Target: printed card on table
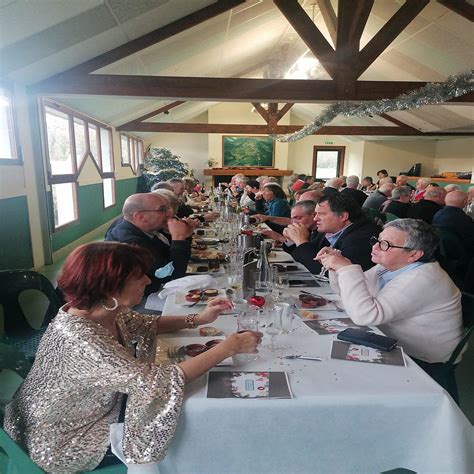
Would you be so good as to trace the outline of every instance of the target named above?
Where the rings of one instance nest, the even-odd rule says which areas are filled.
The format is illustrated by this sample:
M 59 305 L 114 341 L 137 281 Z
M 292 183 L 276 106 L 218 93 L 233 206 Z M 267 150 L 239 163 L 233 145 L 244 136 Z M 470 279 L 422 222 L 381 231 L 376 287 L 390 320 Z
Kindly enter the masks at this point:
M 308 327 L 316 332 L 321 335 L 333 334 L 337 334 L 342 331 L 348 328 L 357 328 L 369 332 L 370 328 L 366 326 L 359 326 L 352 322 L 351 318 L 333 318 L 331 319 L 311 320 L 303 321 Z
M 207 398 L 292 398 L 291 390 L 288 381 L 286 372 L 247 372 L 211 371 L 208 375 L 208 383 Z
M 391 365 L 406 366 L 402 348 L 398 347 L 389 352 L 376 349 L 361 345 L 340 341 L 333 341 L 331 352 L 331 359 L 335 359 L 342 360 L 369 363 Z

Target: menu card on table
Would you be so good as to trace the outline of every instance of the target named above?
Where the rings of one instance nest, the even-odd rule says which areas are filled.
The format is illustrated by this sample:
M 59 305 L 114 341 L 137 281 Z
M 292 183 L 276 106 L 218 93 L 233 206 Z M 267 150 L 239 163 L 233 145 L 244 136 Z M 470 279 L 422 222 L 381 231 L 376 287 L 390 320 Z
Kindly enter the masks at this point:
M 286 372 L 249 372 L 211 371 L 208 375 L 208 383 L 207 398 L 283 398 L 287 399 L 292 398 L 292 393 L 289 384 Z
M 398 347 L 389 352 L 376 349 L 361 345 L 339 341 L 333 341 L 331 352 L 331 359 L 380 364 L 402 366 L 406 366 L 402 348 Z
M 337 334 L 342 331 L 350 327 L 352 328 L 356 328 L 367 331 L 371 329 L 366 326 L 359 326 L 352 322 L 351 318 L 331 318 L 333 319 L 317 320 L 311 320 L 303 321 L 308 327 L 316 332 L 321 335 L 333 334 Z

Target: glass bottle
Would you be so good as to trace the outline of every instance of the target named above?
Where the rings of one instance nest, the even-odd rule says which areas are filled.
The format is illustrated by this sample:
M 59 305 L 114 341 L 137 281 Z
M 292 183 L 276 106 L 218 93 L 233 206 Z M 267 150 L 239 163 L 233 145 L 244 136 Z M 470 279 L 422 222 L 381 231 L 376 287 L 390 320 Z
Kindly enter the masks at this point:
M 248 214 L 242 213 L 241 214 L 242 224 L 240 229 L 240 233 L 243 235 L 253 235 L 253 229 L 249 221 L 250 217 Z
M 268 244 L 263 239 L 260 244 L 260 249 L 258 258 L 257 263 L 257 271 L 259 272 L 261 285 L 263 287 L 268 285 L 271 279 L 271 270 L 268 258 Z

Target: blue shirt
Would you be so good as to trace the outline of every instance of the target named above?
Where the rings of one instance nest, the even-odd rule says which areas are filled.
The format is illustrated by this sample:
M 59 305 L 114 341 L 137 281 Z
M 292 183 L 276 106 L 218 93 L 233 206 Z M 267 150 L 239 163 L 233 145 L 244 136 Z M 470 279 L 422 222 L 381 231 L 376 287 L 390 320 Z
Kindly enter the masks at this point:
M 403 273 L 409 271 L 418 267 L 424 264 L 424 262 L 415 262 L 392 272 L 384 268 L 378 272 L 379 278 L 379 289 L 382 289 L 385 285 L 398 276 Z
M 326 240 L 329 242 L 331 247 L 335 247 L 334 246 L 339 238 L 342 234 L 351 224 L 348 225 L 339 231 L 333 234 L 327 233 L 325 235 Z
M 267 208 L 265 214 L 269 216 L 278 217 L 290 217 L 291 213 L 290 207 L 288 203 L 285 199 L 279 198 L 281 199 L 274 199 L 266 203 Z

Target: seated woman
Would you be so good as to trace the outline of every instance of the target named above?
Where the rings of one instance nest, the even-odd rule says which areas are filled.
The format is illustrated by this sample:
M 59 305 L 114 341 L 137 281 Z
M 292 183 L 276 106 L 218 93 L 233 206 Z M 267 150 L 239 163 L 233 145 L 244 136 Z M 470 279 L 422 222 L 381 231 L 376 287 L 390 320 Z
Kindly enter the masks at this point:
M 420 220 L 410 219 L 397 219 L 386 224 L 378 239 L 373 236 L 372 261 L 378 265 L 364 272 L 359 265 L 353 265 L 351 261 L 327 247 L 321 250 L 316 257 L 330 272 L 331 286 L 340 294 L 348 316 L 358 325 L 377 326 L 388 336 L 395 338 L 408 354 L 439 383 L 446 387 L 447 380 L 443 380 L 442 363 L 446 362 L 462 337 L 463 328 L 460 291 L 453 283 L 447 274 L 433 258 L 438 245 L 438 238 L 431 226 Z
M 213 299 L 199 315 L 156 317 L 135 313 L 129 309 L 140 302 L 145 287 L 150 281 L 146 275 L 151 257 L 145 249 L 120 243 L 98 242 L 78 247 L 67 259 L 58 281 L 67 301 L 46 331 L 39 346 L 35 361 L 27 377 L 6 409 L 4 427 L 12 438 L 26 449 L 33 461 L 48 472 L 74 472 L 93 469 L 101 463 L 109 447 L 109 427 L 118 421 L 121 408 L 126 407 L 121 447 L 128 464 L 156 463 L 163 458 L 174 434 L 183 398 L 184 384 L 195 379 L 227 357 L 243 352 L 254 352 L 262 334 L 254 332 L 232 334 L 212 349 L 184 362 L 160 365 L 154 364 L 157 334 L 195 327 L 215 321 L 221 311 L 231 307 L 227 299 Z
M 256 198 L 256 209 L 257 213 L 262 213 L 268 216 L 277 217 L 290 217 L 291 213 L 291 209 L 287 200 L 287 197 L 285 193 L 279 185 L 271 183 L 264 185 L 261 193 L 257 193 Z M 261 199 L 259 199 L 259 194 L 261 194 L 261 198 L 263 198 L 265 204 L 264 206 Z

